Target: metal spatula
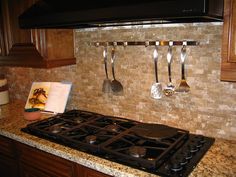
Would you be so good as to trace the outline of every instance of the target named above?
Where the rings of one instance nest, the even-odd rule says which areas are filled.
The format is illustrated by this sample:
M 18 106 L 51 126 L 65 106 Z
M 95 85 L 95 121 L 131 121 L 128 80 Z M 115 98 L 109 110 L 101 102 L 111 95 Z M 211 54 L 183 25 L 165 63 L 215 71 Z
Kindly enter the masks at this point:
M 177 90 L 175 91 L 180 92 L 189 92 L 190 90 L 190 86 L 187 84 L 185 76 L 185 67 L 186 51 L 186 46 L 187 44 L 185 40 L 183 43 L 183 45 L 181 51 L 181 57 L 180 55 L 181 59 L 181 81 Z

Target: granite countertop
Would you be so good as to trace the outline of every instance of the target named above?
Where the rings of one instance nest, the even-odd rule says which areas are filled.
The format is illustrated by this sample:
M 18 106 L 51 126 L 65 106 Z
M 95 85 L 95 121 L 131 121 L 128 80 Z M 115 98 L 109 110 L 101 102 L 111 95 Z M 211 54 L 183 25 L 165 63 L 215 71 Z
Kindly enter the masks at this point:
M 76 150 L 42 139 L 32 136 L 21 131 L 20 129 L 24 127 L 31 122 L 24 119 L 23 114 L 24 103 L 20 101 L 15 101 L 14 103 L 8 104 L 0 107 L 0 135 L 4 136 L 44 151 L 66 159 L 96 170 L 113 176 L 122 177 L 152 177 L 157 176 L 149 173 L 148 173 L 135 169 L 113 162 Z M 190 177 L 207 177 L 211 176 L 218 177 L 232 177 L 236 175 L 236 141 L 227 140 L 221 139 L 216 139 L 214 144 L 206 154 L 190 175 Z M 48 117 L 45 114 L 43 117 L 44 118 Z

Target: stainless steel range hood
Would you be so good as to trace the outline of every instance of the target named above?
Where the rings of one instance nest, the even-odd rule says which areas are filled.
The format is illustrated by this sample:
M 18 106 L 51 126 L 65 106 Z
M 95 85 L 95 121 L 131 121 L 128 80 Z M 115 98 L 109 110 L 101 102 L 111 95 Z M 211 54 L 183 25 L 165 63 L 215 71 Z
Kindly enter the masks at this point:
M 223 19 L 223 0 L 87 0 L 83 2 L 76 0 L 39 0 L 38 2 L 19 16 L 19 23 L 21 28 L 84 28 L 93 27 L 110 26 L 140 24 L 171 23 L 199 22 L 222 21 Z

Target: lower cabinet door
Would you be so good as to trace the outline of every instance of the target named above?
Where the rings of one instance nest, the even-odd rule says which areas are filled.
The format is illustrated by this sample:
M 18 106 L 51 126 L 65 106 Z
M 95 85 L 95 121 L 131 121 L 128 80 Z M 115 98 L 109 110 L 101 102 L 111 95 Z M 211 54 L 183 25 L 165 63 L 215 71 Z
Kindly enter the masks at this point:
M 17 161 L 14 160 L 10 158 L 3 156 L 5 155 L 0 154 L 0 177 L 17 177 L 19 176 L 18 172 L 18 168 Z
M 45 172 L 41 170 L 39 170 L 26 164 L 22 163 L 21 162 L 20 167 L 21 177 L 57 177 L 56 175 L 48 174 Z
M 23 177 L 49 177 L 47 176 L 54 177 L 73 177 L 74 172 L 73 163 L 67 160 L 58 157 L 48 153 L 44 152 L 32 147 L 18 143 L 18 151 L 19 157 L 20 169 L 22 176 Z

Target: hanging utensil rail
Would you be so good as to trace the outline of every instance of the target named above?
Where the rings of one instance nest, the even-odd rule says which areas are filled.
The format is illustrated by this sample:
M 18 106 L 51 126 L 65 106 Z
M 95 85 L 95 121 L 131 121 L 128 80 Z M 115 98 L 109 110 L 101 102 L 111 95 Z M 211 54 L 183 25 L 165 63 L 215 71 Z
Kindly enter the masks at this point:
M 98 47 L 99 46 L 130 46 L 155 46 L 157 41 L 159 41 L 159 46 L 168 46 L 170 41 L 162 41 L 159 40 L 155 41 L 124 41 L 102 42 L 90 42 L 89 45 L 93 45 Z M 189 46 L 193 46 L 200 45 L 200 42 L 196 41 L 188 41 L 182 40 L 184 41 L 173 41 L 173 46 L 182 46 L 186 41 L 186 45 Z

